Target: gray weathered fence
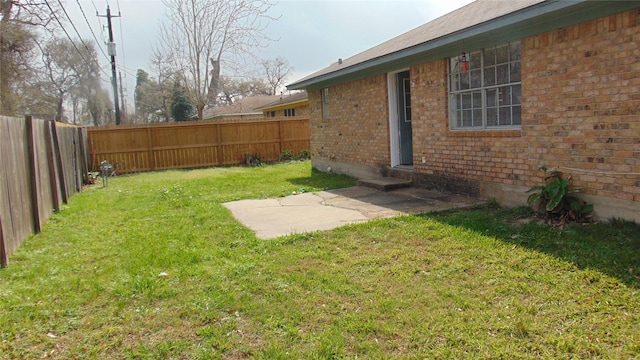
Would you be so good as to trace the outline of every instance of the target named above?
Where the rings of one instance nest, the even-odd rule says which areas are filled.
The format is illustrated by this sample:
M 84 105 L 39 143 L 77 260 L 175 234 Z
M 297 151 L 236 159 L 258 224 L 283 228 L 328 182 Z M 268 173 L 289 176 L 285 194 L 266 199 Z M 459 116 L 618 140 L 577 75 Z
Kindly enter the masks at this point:
M 50 217 L 53 211 L 59 209 L 61 202 L 66 203 L 70 195 L 81 190 L 82 185 L 88 171 L 87 142 L 87 134 L 86 129 L 65 125 L 51 121 L 33 119 L 29 116 L 18 118 L 0 116 L 0 266 L 8 265 L 10 255 L 32 234 L 40 231 L 41 227 Z

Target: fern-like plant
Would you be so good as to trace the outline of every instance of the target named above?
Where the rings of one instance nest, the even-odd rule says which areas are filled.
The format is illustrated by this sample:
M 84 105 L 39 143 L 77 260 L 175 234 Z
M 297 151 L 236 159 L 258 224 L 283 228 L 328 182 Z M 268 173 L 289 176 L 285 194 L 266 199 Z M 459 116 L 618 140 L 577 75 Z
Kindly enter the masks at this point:
M 566 175 L 560 171 L 554 171 L 548 172 L 547 168 L 543 166 L 539 169 L 544 171 L 544 177 L 545 185 L 533 187 L 526 192 L 531 193 L 528 198 L 528 204 L 535 209 L 534 205 L 538 204 L 537 209 L 540 212 L 545 214 L 547 219 L 552 220 L 557 220 L 563 223 L 570 221 L 574 221 L 581 222 L 590 219 L 593 208 L 593 204 L 587 204 L 573 194 L 580 192 L 580 188 L 573 187 L 571 177 Z

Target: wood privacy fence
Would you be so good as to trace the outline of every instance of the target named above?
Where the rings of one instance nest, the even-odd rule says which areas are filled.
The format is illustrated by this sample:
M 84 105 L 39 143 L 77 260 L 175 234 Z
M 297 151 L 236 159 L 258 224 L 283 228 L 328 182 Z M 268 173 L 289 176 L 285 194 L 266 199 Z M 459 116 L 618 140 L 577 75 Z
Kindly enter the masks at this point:
M 32 234 L 40 231 L 41 227 L 50 217 L 54 210 L 59 210 L 61 201 L 65 203 L 72 194 L 81 190 L 88 169 L 86 129 L 62 125 L 56 122 L 33 119 L 29 116 L 22 118 L 17 118 L 0 116 L 0 266 L 8 265 L 10 255 Z
M 245 163 L 247 157 L 258 158 L 262 161 L 277 161 L 284 150 L 291 151 L 295 157 L 302 151 L 310 148 L 309 119 L 285 119 L 233 122 L 205 121 L 92 128 L 88 128 L 88 139 L 92 170 L 98 170 L 101 161 L 105 160 L 111 164 L 117 174 L 170 169 L 206 167 L 220 165 L 232 165 Z

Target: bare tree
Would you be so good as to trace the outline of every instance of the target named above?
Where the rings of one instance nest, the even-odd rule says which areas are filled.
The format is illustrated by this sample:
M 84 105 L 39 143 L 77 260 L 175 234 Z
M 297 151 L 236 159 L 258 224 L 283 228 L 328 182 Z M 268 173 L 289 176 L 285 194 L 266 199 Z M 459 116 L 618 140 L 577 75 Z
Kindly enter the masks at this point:
M 34 60 L 38 59 L 36 43 L 46 34 L 51 34 L 58 29 L 61 23 L 55 19 L 60 19 L 60 2 L 49 2 L 38 0 L 0 0 L 0 113 L 7 114 L 15 114 L 22 110 L 28 109 L 32 105 L 25 103 L 22 92 L 34 90 L 28 87 L 34 82 L 31 78 L 33 73 L 32 69 Z
M 189 95 L 197 110 L 198 118 L 201 120 L 205 106 L 215 104 L 220 88 L 220 72 L 223 61 L 233 61 L 233 56 L 253 56 L 256 49 L 265 46 L 269 39 L 264 33 L 269 21 L 275 19 L 267 14 L 273 4 L 267 0 L 162 0 L 168 10 L 168 19 L 161 27 L 161 38 L 166 49 L 170 49 L 173 54 L 175 68 L 182 72 Z
M 170 111 L 172 94 L 173 94 L 173 85 L 175 81 L 177 73 L 181 73 L 171 66 L 175 63 L 173 53 L 171 52 L 164 53 L 158 49 L 155 49 L 150 59 L 150 63 L 152 67 L 156 72 L 157 76 L 157 87 L 155 91 L 156 95 L 159 99 L 155 100 L 160 102 L 161 115 L 165 122 L 170 121 L 171 117 Z
M 269 85 L 271 89 L 271 95 L 277 95 L 278 89 L 284 86 L 285 81 L 287 77 L 294 69 L 284 57 L 278 57 L 272 60 L 266 60 L 262 61 L 262 65 L 264 69 L 266 77 L 266 80 Z
M 55 3 L 51 4 L 45 1 L 37 0 L 0 0 L 0 22 L 12 22 L 24 25 L 36 26 L 40 27 L 49 28 L 51 24 L 59 13 L 60 9 Z
M 242 98 L 250 96 L 271 95 L 271 91 L 270 86 L 261 79 L 255 78 L 248 80 L 232 79 L 224 76 L 220 79 L 219 96 L 218 100 L 219 104 L 229 105 Z
M 35 45 L 42 34 L 43 29 L 49 32 L 53 31 L 59 24 L 53 21 L 59 10 L 55 4 L 51 5 L 45 2 L 30 0 L 0 0 L 0 113 L 9 114 L 14 114 L 18 111 L 20 98 L 18 94 L 20 85 L 30 78 L 31 60 L 38 57 L 33 53 Z

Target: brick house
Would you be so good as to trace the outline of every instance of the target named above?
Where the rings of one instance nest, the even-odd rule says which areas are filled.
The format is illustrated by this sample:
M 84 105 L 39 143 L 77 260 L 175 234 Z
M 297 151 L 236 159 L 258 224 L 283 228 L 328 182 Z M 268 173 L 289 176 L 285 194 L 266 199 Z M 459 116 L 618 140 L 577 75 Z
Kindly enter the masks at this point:
M 504 206 L 525 205 L 529 187 L 543 183 L 541 168 L 557 169 L 573 176 L 575 186 L 583 187 L 582 198 L 595 205 L 596 215 L 601 218 L 615 217 L 640 221 L 640 41 L 640 1 L 478 0 L 470 4 L 359 54 L 337 62 L 290 85 L 288 89 L 306 89 L 308 93 L 313 167 L 324 171 L 328 169 L 360 178 L 401 174 L 412 179 L 417 186 L 495 199 Z
M 267 104 L 259 108 L 265 118 L 281 117 L 300 118 L 307 118 L 309 115 L 309 106 L 307 93 L 304 91 L 288 95 L 284 95 L 274 102 Z
M 240 98 L 229 105 L 212 107 L 204 110 L 203 116 L 204 120 L 233 121 L 262 120 L 264 119 L 263 113 L 260 109 L 264 106 L 280 99 L 280 97 L 275 95 L 261 95 L 259 96 L 251 96 Z

